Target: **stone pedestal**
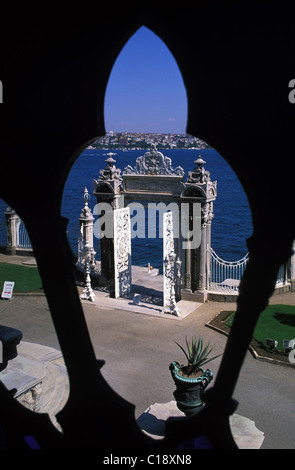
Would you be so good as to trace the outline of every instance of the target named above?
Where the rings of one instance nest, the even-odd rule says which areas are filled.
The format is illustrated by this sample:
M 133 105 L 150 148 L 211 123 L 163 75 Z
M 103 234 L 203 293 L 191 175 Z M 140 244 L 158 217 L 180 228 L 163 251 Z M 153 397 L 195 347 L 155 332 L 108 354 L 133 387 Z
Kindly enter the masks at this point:
M 170 418 L 186 418 L 183 412 L 179 411 L 174 400 L 167 403 L 156 403 L 150 406 L 137 420 L 138 425 L 148 436 L 158 440 L 163 439 L 165 435 L 165 427 L 166 421 Z M 247 418 L 234 413 L 234 414 L 229 417 L 231 431 L 235 442 L 239 449 L 259 449 L 264 441 L 264 433 L 255 426 L 255 422 Z M 211 444 L 205 436 L 195 436 L 197 437 L 183 444 L 191 447 L 181 447 L 184 449 L 208 449 L 212 448 Z M 211 426 L 215 426 L 213 422 Z
M 206 291 L 200 291 L 192 292 L 192 290 L 190 289 L 182 289 L 182 299 L 190 301 L 195 302 L 205 303 L 208 299 L 208 292 Z

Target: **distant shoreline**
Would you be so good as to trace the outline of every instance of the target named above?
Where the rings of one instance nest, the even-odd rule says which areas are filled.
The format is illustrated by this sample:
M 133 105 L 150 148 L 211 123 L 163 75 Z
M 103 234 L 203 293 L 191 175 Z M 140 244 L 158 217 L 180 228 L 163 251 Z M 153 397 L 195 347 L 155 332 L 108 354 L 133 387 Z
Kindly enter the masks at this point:
M 130 150 L 148 150 L 152 148 L 156 145 L 158 151 L 165 150 L 199 150 L 211 148 L 207 143 L 200 139 L 189 134 L 145 133 L 123 132 L 115 133 L 117 132 L 108 131 L 106 135 L 92 142 L 87 148 L 90 149 L 117 150 L 127 151 Z
M 91 145 L 89 145 L 89 146 L 85 148 L 85 150 L 89 149 L 96 150 L 119 150 L 123 151 L 144 150 L 148 150 L 152 148 L 153 147 L 148 146 L 144 147 L 127 147 L 129 146 L 123 147 L 115 147 L 117 146 L 112 147 L 108 146 L 109 147 L 99 146 L 95 147 Z M 179 148 L 171 147 L 157 147 L 157 151 L 168 150 L 199 150 L 210 149 L 214 147 L 206 146 L 198 147 L 177 147 Z

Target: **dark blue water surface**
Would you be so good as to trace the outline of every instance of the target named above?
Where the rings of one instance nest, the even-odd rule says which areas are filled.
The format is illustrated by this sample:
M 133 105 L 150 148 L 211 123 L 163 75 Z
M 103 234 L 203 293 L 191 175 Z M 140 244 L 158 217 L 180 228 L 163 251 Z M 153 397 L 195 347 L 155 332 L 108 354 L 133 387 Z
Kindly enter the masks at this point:
M 242 187 L 234 172 L 221 156 L 213 149 L 189 150 L 180 150 L 160 150 L 164 155 L 170 157 L 174 168 L 180 165 L 186 172 L 194 168 L 194 162 L 200 154 L 206 162 L 205 169 L 210 171 L 211 181 L 217 180 L 217 198 L 214 204 L 214 217 L 212 223 L 212 247 L 221 258 L 230 261 L 234 261 L 243 257 L 247 253 L 246 240 L 252 233 L 251 215 L 247 199 Z M 104 169 L 107 150 L 85 149 L 76 161 L 71 170 L 65 186 L 61 214 L 69 219 L 68 228 L 68 238 L 74 252 L 77 253 L 77 242 L 79 231 L 79 216 L 84 205 L 83 200 L 84 187 L 86 186 L 91 196 L 89 203 L 91 210 L 96 205 L 96 199 L 92 196 L 93 180 L 98 178 L 100 169 Z M 150 239 L 132 238 L 132 263 L 136 265 L 147 266 L 149 261 L 153 267 L 162 267 L 162 238 Z M 146 150 L 132 150 L 123 152 L 119 150 L 115 154 L 116 166 L 122 170 L 128 165 L 134 166 L 137 157 L 144 154 Z M 0 206 L 1 215 L 0 226 L 0 245 L 6 244 L 6 231 L 4 213 L 6 205 L 2 200 Z M 97 249 L 97 259 L 99 259 L 99 240 L 95 238 L 94 242 Z

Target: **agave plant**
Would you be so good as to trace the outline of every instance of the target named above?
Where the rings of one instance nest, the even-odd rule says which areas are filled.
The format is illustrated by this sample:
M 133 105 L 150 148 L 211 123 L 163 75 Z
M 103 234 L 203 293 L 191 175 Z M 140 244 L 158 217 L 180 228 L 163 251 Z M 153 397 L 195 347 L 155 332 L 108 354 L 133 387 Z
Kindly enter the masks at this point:
M 215 359 L 221 355 L 219 355 L 209 358 L 212 348 L 209 349 L 210 345 L 210 341 L 204 348 L 203 341 L 200 337 L 197 341 L 197 337 L 192 337 L 191 342 L 189 342 L 186 336 L 186 350 L 176 341 L 174 342 L 178 345 L 185 355 L 188 363 L 186 367 L 186 375 L 190 375 L 195 373 L 205 364 Z

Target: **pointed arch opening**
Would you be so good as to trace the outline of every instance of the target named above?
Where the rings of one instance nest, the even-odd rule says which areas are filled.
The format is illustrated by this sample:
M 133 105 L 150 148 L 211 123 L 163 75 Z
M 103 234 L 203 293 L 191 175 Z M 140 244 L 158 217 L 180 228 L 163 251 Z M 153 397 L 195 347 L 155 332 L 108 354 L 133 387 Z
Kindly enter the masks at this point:
M 84 150 L 74 165 L 65 187 L 65 195 L 71 203 L 76 201 L 76 207 L 72 204 L 67 204 L 64 197 L 64 215 L 70 219 L 68 230 L 71 245 L 76 255 L 78 245 L 79 231 L 79 213 L 85 185 L 91 195 L 93 187 L 93 179 L 103 173 L 108 151 L 114 154 L 115 165 L 123 173 L 127 165 L 136 165 L 136 159 L 156 144 L 157 150 L 172 160 L 174 167 L 183 166 L 186 173 L 193 169 L 195 160 L 201 155 L 207 163 L 206 165 L 212 174 L 212 178 L 217 178 L 220 184 L 224 185 L 218 196 L 215 208 L 217 213 L 214 219 L 215 229 L 212 233 L 212 242 L 217 251 L 222 257 L 231 261 L 235 258 L 244 256 L 246 252 L 246 240 L 251 234 L 251 217 L 247 198 L 234 172 L 216 150 L 200 139 L 185 133 L 188 107 L 186 90 L 181 73 L 174 57 L 164 42 L 147 27 L 141 26 L 128 40 L 116 59 L 110 74 L 105 94 L 104 112 L 106 135 L 96 140 Z M 162 257 L 159 250 L 148 239 L 143 248 L 143 238 L 139 237 L 134 240 L 136 248 L 132 256 L 135 264 L 151 265 L 162 270 Z M 96 257 L 100 260 L 100 240 L 95 238 Z M 97 201 L 93 194 L 89 205 L 93 211 Z M 77 181 L 83 174 L 80 195 L 77 191 Z M 224 233 L 227 233 L 228 247 L 224 247 Z M 237 197 L 230 199 L 231 190 Z M 145 250 L 150 251 L 150 255 L 144 256 Z M 184 156 L 183 151 L 192 150 Z M 139 233 L 143 232 L 135 226 Z
M 106 131 L 123 132 L 185 134 L 187 119 L 187 98 L 186 91 L 181 73 L 174 57 L 163 41 L 147 27 L 141 26 L 125 45 L 117 58 L 110 75 L 105 95 L 104 114 Z
M 139 158 L 153 151 L 153 144 L 167 163 L 166 168 L 170 166 L 175 170 L 181 166 L 185 176 L 181 184 L 185 184 L 190 171 L 195 179 L 196 161 L 200 158 L 204 162 L 206 178 L 210 172 L 212 182 L 218 180 L 217 193 L 211 188 L 216 199 L 211 231 L 207 230 L 206 238 L 222 258 L 232 260 L 242 258 L 246 252 L 246 240 L 251 234 L 251 218 L 246 196 L 236 176 L 231 168 L 215 149 L 197 137 L 186 134 L 188 104 L 185 86 L 178 66 L 169 49 L 158 36 L 147 28 L 141 27 L 127 42 L 117 58 L 110 75 L 105 94 L 104 113 L 106 135 L 93 141 L 81 154 L 73 166 L 65 187 L 63 206 L 63 215 L 69 219 L 68 232 L 70 243 L 83 269 L 83 257 L 79 255 L 84 188 L 86 187 L 91 197 L 87 202 L 94 218 L 93 247 L 97 269 L 92 275 L 92 287 L 99 300 L 103 292 L 103 302 L 95 301 L 100 313 L 105 315 L 107 310 L 112 309 L 112 303 L 107 300 L 108 283 L 111 279 L 114 260 L 111 256 L 112 241 L 103 246 L 95 228 L 99 227 L 97 205 L 102 201 L 97 197 L 103 195 L 105 204 L 111 202 L 109 196 L 116 193 L 104 190 L 109 181 L 112 175 L 122 175 L 129 165 L 133 170 Z M 161 222 L 158 212 L 156 221 L 157 227 L 157 237 L 135 237 L 132 241 L 132 265 L 146 268 L 146 277 L 150 268 L 161 272 L 163 268 L 163 240 L 160 236 Z M 200 249 L 182 258 L 182 285 L 195 293 L 201 278 L 199 270 Z M 111 368 L 117 369 L 116 355 L 105 346 L 102 353 L 107 363 L 103 370 L 103 376 L 118 390 Z M 144 213 L 135 209 L 133 229 L 136 234 L 148 233 L 149 216 L 143 216 L 144 227 L 138 227 L 140 216 Z M 127 383 L 121 383 L 118 392 L 139 406 L 137 392 L 133 396 Z M 184 192 L 184 204 L 190 198 L 202 199 L 206 192 L 189 190 Z M 146 304 L 144 313 L 151 309 L 152 314 L 162 315 L 162 303 Z M 137 375 L 146 364 L 144 354 L 134 362 L 134 374 Z M 83 291 L 84 274 L 81 270 L 77 274 L 79 293 Z M 102 350 L 93 333 L 93 343 L 96 353 L 100 355 Z M 184 278 L 185 270 L 189 264 L 194 280 Z M 109 270 L 102 271 L 102 257 L 108 260 Z M 212 215 L 212 207 L 204 206 L 206 217 Z M 165 400 L 164 395 L 156 393 L 155 401 Z M 128 300 L 129 311 L 136 288 Z M 164 288 L 158 284 L 156 295 Z M 167 207 L 171 201 L 169 194 L 166 199 Z

